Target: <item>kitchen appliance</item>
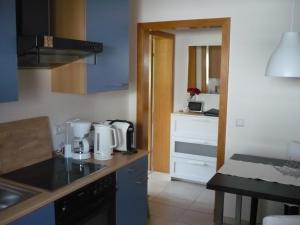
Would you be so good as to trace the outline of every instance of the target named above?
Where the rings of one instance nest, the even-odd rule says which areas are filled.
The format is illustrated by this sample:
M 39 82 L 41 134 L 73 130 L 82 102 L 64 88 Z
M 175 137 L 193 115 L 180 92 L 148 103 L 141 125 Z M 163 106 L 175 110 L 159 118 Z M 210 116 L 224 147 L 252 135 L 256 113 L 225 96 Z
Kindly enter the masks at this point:
M 113 173 L 70 194 L 56 201 L 55 202 L 55 225 L 116 225 L 116 180 L 115 173 Z
M 71 123 L 71 125 L 73 133 L 73 147 L 72 158 L 75 159 L 82 160 L 89 159 L 91 156 L 89 149 L 89 146 L 88 135 L 90 131 L 91 126 L 91 122 L 83 121 L 79 120 Z
M 189 111 L 192 112 L 203 112 L 203 102 L 197 101 L 190 101 L 188 104 Z
M 94 158 L 97 160 L 108 160 L 112 159 L 113 148 L 117 147 L 117 138 L 116 131 L 111 125 L 99 124 L 94 124 Z
M 214 108 L 212 108 L 209 110 L 204 112 L 204 115 L 207 116 L 218 117 L 219 115 L 219 110 Z
M 117 144 L 116 150 L 124 152 L 128 152 L 132 153 L 137 151 L 133 148 L 133 140 L 134 128 L 133 123 L 125 120 L 111 120 L 110 123 L 116 130 L 117 132 L 118 146 Z
M 75 160 L 71 158 L 55 157 L 42 162 L 31 165 L 14 171 L 3 175 L 1 177 L 17 182 L 51 191 L 55 190 L 71 183 L 96 171 L 102 170 L 106 167 L 103 165 L 91 163 L 84 161 Z
M 19 68 L 32 68 L 36 67 L 41 68 L 51 68 L 63 65 L 83 58 L 87 59 L 91 56 L 95 65 L 96 61 L 96 54 L 102 52 L 103 44 L 98 42 L 85 41 L 56 37 L 54 24 L 55 24 L 54 12 L 55 4 L 60 1 L 48 0 L 16 0 L 17 24 L 17 33 L 18 37 L 17 42 L 18 64 Z

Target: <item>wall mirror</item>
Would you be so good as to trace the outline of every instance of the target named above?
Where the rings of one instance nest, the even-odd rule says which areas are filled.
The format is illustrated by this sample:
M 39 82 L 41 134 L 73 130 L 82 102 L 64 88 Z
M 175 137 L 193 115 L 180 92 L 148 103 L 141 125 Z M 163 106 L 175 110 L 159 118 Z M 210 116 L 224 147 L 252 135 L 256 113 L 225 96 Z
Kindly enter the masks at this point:
M 196 87 L 201 90 L 201 93 L 219 94 L 220 86 L 220 77 L 221 55 L 221 46 L 189 46 L 188 49 L 188 87 Z

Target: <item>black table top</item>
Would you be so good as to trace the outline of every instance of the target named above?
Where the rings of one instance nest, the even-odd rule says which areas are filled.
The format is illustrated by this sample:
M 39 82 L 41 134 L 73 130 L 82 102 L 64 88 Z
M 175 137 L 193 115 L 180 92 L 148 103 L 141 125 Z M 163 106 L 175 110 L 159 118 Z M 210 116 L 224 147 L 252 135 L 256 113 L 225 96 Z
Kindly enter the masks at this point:
M 212 179 L 207 183 L 207 188 L 213 190 L 242 195 L 258 198 L 300 205 L 300 186 L 287 185 L 274 182 L 270 182 L 257 179 L 244 178 L 235 176 L 227 175 L 216 173 Z M 235 154 L 230 158 L 235 160 L 251 162 L 258 163 L 262 163 L 280 166 L 285 164 L 286 160 L 268 158 L 264 157 L 253 156 L 247 155 Z
M 76 180 L 88 175 L 105 167 L 104 165 L 97 164 L 76 160 L 63 158 L 61 157 L 56 157 L 39 163 L 28 166 L 1 176 L 1 177 L 21 183 L 40 188 L 52 191 L 64 186 Z

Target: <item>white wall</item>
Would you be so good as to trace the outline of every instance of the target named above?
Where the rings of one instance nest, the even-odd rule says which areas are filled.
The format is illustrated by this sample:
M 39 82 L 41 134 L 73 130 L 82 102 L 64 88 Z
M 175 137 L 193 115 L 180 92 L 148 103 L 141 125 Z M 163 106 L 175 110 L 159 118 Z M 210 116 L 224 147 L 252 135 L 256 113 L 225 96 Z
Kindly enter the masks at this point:
M 109 119 L 121 118 L 128 119 L 128 91 L 110 92 L 88 95 L 61 94 L 51 92 L 50 88 L 51 76 L 49 70 L 23 70 L 19 72 L 19 101 L 7 103 L 0 103 L 0 122 L 4 122 L 9 121 L 40 116 L 49 116 L 52 130 L 53 143 L 55 148 L 59 145 L 62 139 L 61 135 L 56 136 L 56 130 L 55 126 L 62 123 L 68 119 L 77 117 L 91 121 L 95 121 Z
M 235 153 L 241 153 L 254 154 L 273 157 L 286 157 L 287 144 L 291 139 L 300 140 L 300 79 L 275 78 L 265 77 L 264 73 L 268 58 L 278 43 L 282 32 L 289 30 L 291 19 L 291 9 L 293 0 L 229 0 L 225 1 L 219 0 L 139 0 L 137 20 L 141 22 L 179 20 L 206 18 L 231 17 L 231 29 L 229 79 L 228 114 L 226 144 L 226 159 Z M 296 0 L 296 13 L 295 28 L 300 31 L 300 1 Z M 234 201 L 230 202 L 226 200 L 225 215 L 233 215 Z M 239 128 L 235 126 L 236 119 L 245 119 L 245 127 Z
M 188 92 L 187 94 L 188 72 L 188 47 L 191 46 L 221 45 L 222 37 L 220 29 L 194 29 L 192 30 L 185 30 L 171 31 L 175 36 L 175 41 L 174 80 L 174 110 L 175 112 L 183 109 L 187 104 L 187 100 Z M 214 106 L 214 108 L 218 108 L 218 95 L 207 95 L 202 94 L 196 99 L 204 101 L 205 110 L 213 107 L 210 106 Z

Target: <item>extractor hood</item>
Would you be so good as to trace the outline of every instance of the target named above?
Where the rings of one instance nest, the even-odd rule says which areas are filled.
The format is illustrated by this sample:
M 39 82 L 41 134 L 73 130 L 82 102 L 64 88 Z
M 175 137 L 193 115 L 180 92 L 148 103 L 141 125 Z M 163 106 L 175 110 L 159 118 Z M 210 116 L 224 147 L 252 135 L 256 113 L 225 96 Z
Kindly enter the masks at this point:
M 53 26 L 53 5 L 52 0 L 16 0 L 17 24 L 17 29 L 18 63 L 19 68 L 52 68 L 76 61 L 83 63 L 91 62 L 96 64 L 96 54 L 102 52 L 103 47 L 102 43 L 56 37 L 53 31 L 56 29 Z

